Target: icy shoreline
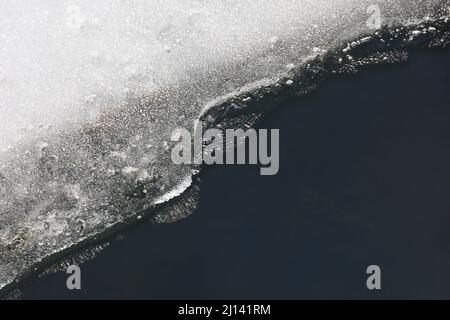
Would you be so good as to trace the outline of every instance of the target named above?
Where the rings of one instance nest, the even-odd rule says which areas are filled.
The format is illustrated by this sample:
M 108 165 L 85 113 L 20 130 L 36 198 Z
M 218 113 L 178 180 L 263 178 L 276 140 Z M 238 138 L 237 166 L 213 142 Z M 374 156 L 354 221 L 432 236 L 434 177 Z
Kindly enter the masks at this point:
M 18 177 L 27 175 L 31 180 L 13 187 L 15 191 L 2 200 L 2 214 L 0 221 L 5 222 L 0 230 L 0 251 L 2 255 L 0 263 L 0 288 L 7 289 L 7 285 L 26 275 L 37 265 L 45 265 L 54 256 L 60 256 L 110 233 L 112 229 L 121 228 L 144 217 L 143 212 L 172 198 L 167 196 L 181 184 L 185 190 L 190 185 L 185 183 L 198 168 L 172 166 L 167 156 L 166 146 L 162 143 L 171 127 L 188 122 L 192 116 L 190 109 L 185 114 L 178 112 L 176 118 L 165 116 L 178 110 L 178 104 L 196 105 L 195 109 L 208 126 L 231 127 L 255 125 L 265 111 L 280 101 L 295 95 L 302 95 L 314 90 L 320 81 L 334 73 L 345 73 L 357 71 L 358 67 L 371 64 L 395 62 L 404 58 L 400 51 L 416 44 L 431 43 L 436 39 L 445 41 L 434 45 L 443 46 L 448 39 L 448 21 L 442 19 L 437 21 L 424 21 L 422 26 L 416 25 L 398 29 L 391 33 L 384 31 L 352 41 L 347 45 L 337 44 L 339 51 L 327 46 L 327 51 L 316 50 L 316 56 L 306 63 L 304 57 L 291 64 L 283 57 L 273 63 L 280 69 L 274 74 L 266 70 L 260 73 L 259 67 L 272 59 L 273 47 L 262 53 L 263 62 L 253 61 L 258 55 L 246 57 L 245 63 L 255 63 L 241 79 L 215 92 L 215 84 L 223 82 L 215 76 L 232 74 L 240 65 L 229 64 L 205 75 L 201 69 L 193 73 L 190 79 L 201 79 L 195 85 L 205 90 L 205 97 L 223 96 L 212 101 L 198 101 L 198 97 L 192 94 L 192 84 L 188 81 L 181 81 L 172 89 L 161 90 L 142 97 L 138 92 L 118 109 L 96 119 L 92 124 L 84 123 L 76 130 L 70 130 L 51 139 L 51 145 L 44 142 L 39 144 L 37 150 L 29 151 L 27 143 L 11 149 L 14 153 L 2 167 L 6 181 L 13 181 Z M 139 170 L 158 167 L 144 184 L 136 184 L 133 170 L 123 171 L 132 162 L 140 164 Z M 239 107 L 229 116 L 230 105 Z M 364 54 L 358 57 L 358 50 L 363 50 Z M 286 48 L 280 43 L 280 52 Z M 390 36 L 393 45 L 389 48 Z M 292 62 L 292 58 L 288 55 L 287 60 Z M 105 149 L 110 151 L 105 156 Z

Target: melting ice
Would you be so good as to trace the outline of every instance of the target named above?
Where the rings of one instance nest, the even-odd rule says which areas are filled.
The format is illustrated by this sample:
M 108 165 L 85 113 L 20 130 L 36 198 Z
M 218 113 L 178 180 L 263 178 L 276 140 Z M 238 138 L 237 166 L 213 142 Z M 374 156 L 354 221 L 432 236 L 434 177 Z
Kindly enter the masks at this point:
M 366 25 L 369 18 L 368 8 L 375 3 L 379 7 L 383 25 L 410 25 L 432 17 L 437 9 L 448 9 L 448 0 L 297 0 L 284 1 L 264 0 L 97 0 L 2 0 L 0 7 L 0 289 L 20 277 L 45 258 L 104 232 L 110 228 L 140 214 L 152 205 L 169 200 L 188 187 L 193 167 L 173 165 L 170 160 L 170 137 L 173 130 L 180 126 L 188 127 L 205 109 L 245 88 L 256 90 L 268 83 L 275 84 L 289 71 L 301 65 L 310 57 L 333 49 L 343 43 L 376 32 Z M 277 85 L 293 86 L 292 79 Z

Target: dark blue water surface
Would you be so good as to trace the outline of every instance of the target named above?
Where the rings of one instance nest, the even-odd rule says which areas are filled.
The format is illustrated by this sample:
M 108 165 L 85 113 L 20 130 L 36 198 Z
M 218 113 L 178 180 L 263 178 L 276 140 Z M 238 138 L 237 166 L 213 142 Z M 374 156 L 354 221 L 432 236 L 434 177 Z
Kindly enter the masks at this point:
M 277 176 L 263 177 L 256 166 L 224 166 L 207 168 L 202 175 L 200 208 L 189 218 L 176 224 L 156 225 L 146 222 L 128 229 L 125 240 L 115 242 L 95 259 L 82 265 L 82 291 L 71 292 L 66 289 L 66 274 L 62 272 L 40 279 L 29 279 L 22 288 L 24 298 L 154 298 L 161 299 L 234 298 L 270 299 L 321 298 L 450 298 L 450 53 L 446 51 L 415 52 L 408 63 L 389 67 L 372 67 L 362 73 L 328 81 L 313 95 L 286 104 L 267 118 L 262 127 L 281 129 L 280 171 Z M 366 289 L 366 267 L 374 263 L 382 268 L 382 291 L 374 292 Z

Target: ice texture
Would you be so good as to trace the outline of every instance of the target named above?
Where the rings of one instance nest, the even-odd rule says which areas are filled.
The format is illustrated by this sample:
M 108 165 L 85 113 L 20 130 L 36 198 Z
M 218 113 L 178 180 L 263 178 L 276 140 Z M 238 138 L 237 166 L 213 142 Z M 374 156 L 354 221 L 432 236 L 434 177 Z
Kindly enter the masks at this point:
M 12 282 L 52 255 L 67 249 L 86 239 L 94 237 L 135 216 L 155 204 L 170 200 L 188 187 L 193 167 L 173 165 L 170 160 L 171 132 L 179 126 L 190 128 L 205 108 L 247 86 L 258 88 L 259 84 L 274 83 L 311 57 L 333 49 L 347 41 L 377 32 L 370 24 L 375 11 L 367 10 L 375 4 L 379 8 L 382 25 L 409 25 L 432 17 L 436 10 L 449 8 L 446 0 L 110 0 L 1 0 L 0 8 L 0 289 Z M 284 80 L 286 86 L 296 85 L 292 79 Z

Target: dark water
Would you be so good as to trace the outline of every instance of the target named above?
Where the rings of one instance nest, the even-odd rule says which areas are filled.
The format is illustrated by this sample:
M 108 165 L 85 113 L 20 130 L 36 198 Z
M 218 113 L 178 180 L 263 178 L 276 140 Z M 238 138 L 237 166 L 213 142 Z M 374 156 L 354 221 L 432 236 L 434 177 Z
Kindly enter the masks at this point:
M 358 75 L 327 82 L 313 95 L 288 104 L 267 118 L 263 127 L 281 129 L 280 174 L 273 177 L 259 177 L 259 168 L 252 166 L 225 166 L 207 168 L 203 174 L 200 208 L 189 218 L 173 225 L 155 225 L 143 223 L 128 230 L 124 241 L 116 241 L 94 260 L 82 265 L 82 291 L 70 292 L 65 288 L 66 274 L 61 272 L 41 279 L 32 279 L 23 285 L 23 298 L 155 298 L 159 299 L 234 298 L 270 299 L 321 298 L 450 298 L 450 54 L 447 50 L 415 53 L 407 64 L 387 67 L 375 67 Z M 381 265 L 383 290 L 376 292 L 368 291 L 366 287 L 366 267 L 373 264 Z

